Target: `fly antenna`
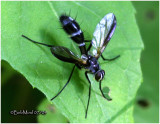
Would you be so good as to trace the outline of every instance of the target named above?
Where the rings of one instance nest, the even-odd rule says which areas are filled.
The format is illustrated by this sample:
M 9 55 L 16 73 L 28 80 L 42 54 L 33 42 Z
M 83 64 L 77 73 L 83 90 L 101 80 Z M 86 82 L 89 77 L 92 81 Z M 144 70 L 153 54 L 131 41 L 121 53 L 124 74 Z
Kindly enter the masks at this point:
M 35 43 L 49 47 L 55 47 L 52 45 L 50 45 L 38 42 L 31 39 L 24 35 L 21 36 L 28 40 L 34 43 Z

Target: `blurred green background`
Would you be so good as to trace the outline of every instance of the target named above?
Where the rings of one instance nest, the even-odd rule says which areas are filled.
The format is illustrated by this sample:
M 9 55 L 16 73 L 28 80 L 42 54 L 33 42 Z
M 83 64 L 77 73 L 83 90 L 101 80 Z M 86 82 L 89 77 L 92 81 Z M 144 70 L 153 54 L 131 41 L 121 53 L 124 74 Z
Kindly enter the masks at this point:
M 138 91 L 137 96 L 135 100 L 134 117 L 134 121 L 138 123 L 159 123 L 159 2 L 157 1 L 150 2 L 148 1 L 138 2 L 140 1 L 134 1 L 133 4 L 137 12 L 135 16 L 140 30 L 140 33 L 144 43 L 145 49 L 142 51 L 141 64 L 143 75 L 143 83 Z M 1 63 L 1 78 L 2 76 L 1 85 L 2 92 L 1 102 L 2 100 L 1 107 L 2 108 L 1 113 L 2 123 L 9 122 L 26 122 L 24 123 L 30 122 L 35 123 L 33 122 L 38 122 L 37 115 L 22 116 L 24 115 L 14 116 L 9 114 L 10 110 L 43 110 L 47 109 L 49 115 L 54 116 L 55 122 L 69 122 L 68 120 L 61 115 L 55 107 L 44 100 L 45 96 L 41 92 L 36 89 L 33 89 L 32 87 L 22 75 L 14 70 L 8 63 L 2 60 Z M 47 107 L 40 104 L 43 101 L 44 104 L 48 105 Z
M 142 123 L 148 122 L 152 123 L 159 122 L 159 2 L 150 2 L 146 1 L 148 2 L 132 2 L 137 12 L 136 17 L 137 21 L 144 44 L 145 48 L 143 52 L 142 50 L 141 64 L 143 75 L 143 82 L 137 94 L 137 99 L 136 97 L 137 104 L 136 104 L 134 112 L 135 122 L 144 122 Z

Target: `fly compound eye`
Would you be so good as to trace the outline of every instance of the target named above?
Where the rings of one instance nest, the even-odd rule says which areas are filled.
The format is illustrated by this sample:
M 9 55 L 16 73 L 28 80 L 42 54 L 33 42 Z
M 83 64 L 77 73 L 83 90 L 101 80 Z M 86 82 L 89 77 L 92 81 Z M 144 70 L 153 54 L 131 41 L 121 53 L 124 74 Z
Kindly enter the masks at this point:
M 104 78 L 105 73 L 104 69 L 103 71 L 102 69 L 101 71 L 103 75 Z
M 95 75 L 96 82 L 97 81 L 101 81 L 103 79 L 104 75 L 104 71 L 102 70 L 103 71 L 98 71 Z

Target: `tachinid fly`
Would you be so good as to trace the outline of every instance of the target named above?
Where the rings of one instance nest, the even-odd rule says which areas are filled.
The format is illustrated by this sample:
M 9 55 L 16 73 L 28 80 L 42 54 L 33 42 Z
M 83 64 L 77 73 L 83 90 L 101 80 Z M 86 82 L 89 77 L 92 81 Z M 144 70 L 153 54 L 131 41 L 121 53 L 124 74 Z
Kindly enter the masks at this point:
M 87 118 L 87 115 L 90 98 L 91 92 L 91 83 L 88 76 L 88 72 L 94 75 L 97 82 L 98 80 L 99 84 L 99 88 L 101 92 L 103 97 L 108 100 L 112 100 L 107 98 L 106 98 L 103 92 L 101 87 L 101 83 L 104 77 L 105 73 L 105 71 L 101 69 L 99 64 L 98 61 L 99 57 L 102 57 L 103 60 L 111 61 L 116 59 L 117 58 L 121 56 L 119 55 L 111 59 L 105 59 L 102 55 L 103 52 L 110 40 L 115 30 L 116 26 L 116 18 L 114 14 L 112 13 L 108 13 L 110 14 L 105 15 L 102 19 L 97 25 L 93 35 L 93 39 L 89 41 L 90 40 L 84 40 L 84 36 L 83 33 L 80 28 L 79 24 L 73 19 L 69 16 L 63 15 L 61 15 L 59 19 L 64 30 L 76 44 L 78 44 L 81 53 L 81 57 L 79 57 L 74 53 L 72 51 L 65 47 L 59 46 L 50 45 L 34 41 L 27 37 L 23 35 L 21 36 L 23 37 L 34 43 L 40 44 L 49 47 L 53 55 L 60 60 L 66 62 L 73 63 L 74 65 L 68 80 L 67 82 L 61 90 L 61 91 L 57 93 L 58 94 L 51 99 L 51 100 L 55 99 L 64 89 L 68 84 L 69 83 L 75 68 L 76 66 L 80 69 L 82 68 L 86 69 L 85 75 L 89 83 L 89 94 L 87 106 L 86 111 L 85 118 Z M 85 42 L 91 42 L 88 48 L 86 50 Z

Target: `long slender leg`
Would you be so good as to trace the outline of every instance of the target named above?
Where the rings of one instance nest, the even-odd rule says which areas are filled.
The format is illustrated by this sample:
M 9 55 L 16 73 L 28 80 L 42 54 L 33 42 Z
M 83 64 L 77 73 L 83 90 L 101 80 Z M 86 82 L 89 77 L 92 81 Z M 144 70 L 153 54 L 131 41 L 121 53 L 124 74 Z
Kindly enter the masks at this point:
M 40 44 L 48 47 L 55 47 L 52 45 L 50 45 L 42 43 L 32 40 L 26 36 L 22 35 L 22 37 L 23 37 L 30 41 L 34 43 Z
M 84 42 L 91 42 L 91 40 L 84 40 Z
M 92 45 L 91 42 L 88 48 L 87 49 L 87 53 L 89 51 Z
M 75 64 L 71 72 L 71 73 L 67 82 L 61 90 L 61 91 L 57 93 L 57 95 L 52 98 L 51 101 L 57 97 L 64 89 L 68 84 L 72 76 L 73 72 L 75 68 Z
M 89 105 L 91 92 L 91 83 L 89 79 L 87 73 L 89 72 L 87 71 L 86 70 L 85 75 L 90 85 L 89 88 L 89 95 L 88 100 L 87 107 L 85 115 L 85 118 L 87 118 L 87 114 Z
M 103 55 L 101 55 L 102 59 L 106 61 L 112 61 L 120 57 L 120 55 L 117 56 L 113 58 L 109 59 L 104 58 Z
M 113 100 L 112 99 L 108 99 L 107 96 L 106 98 L 102 90 L 101 85 L 101 80 L 99 83 L 99 88 L 103 97 L 109 101 Z

